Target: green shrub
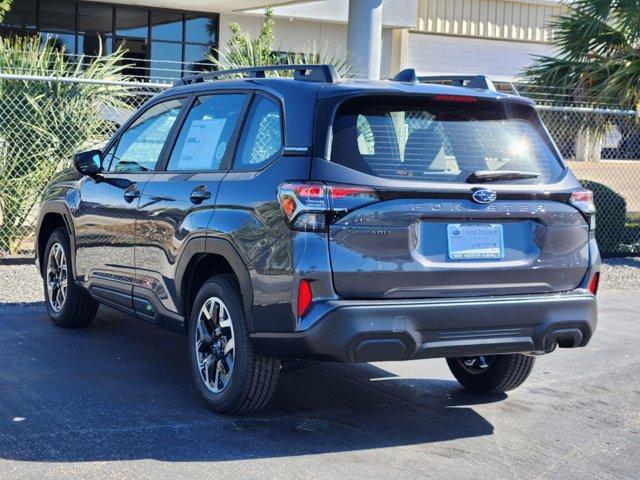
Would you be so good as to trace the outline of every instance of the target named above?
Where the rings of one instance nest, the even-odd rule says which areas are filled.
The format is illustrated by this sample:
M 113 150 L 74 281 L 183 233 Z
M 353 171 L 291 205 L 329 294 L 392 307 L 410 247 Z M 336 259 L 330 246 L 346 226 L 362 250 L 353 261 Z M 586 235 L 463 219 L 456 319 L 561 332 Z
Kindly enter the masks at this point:
M 605 185 L 596 182 L 585 180 L 580 180 L 583 187 L 593 191 L 594 195 L 594 201 L 596 208 L 596 238 L 601 254 L 610 254 L 618 252 L 620 244 L 623 238 L 627 214 L 626 200 L 623 197 Z
M 70 165 L 73 153 L 105 138 L 112 129 L 101 113 L 103 108 L 127 108 L 124 100 L 127 90 L 115 84 L 98 83 L 105 81 L 120 81 L 129 79 L 123 74 L 125 50 L 119 50 L 113 54 L 89 60 L 82 58 L 73 61 L 55 42 L 47 41 L 43 43 L 38 36 L 0 38 L 0 72 L 7 74 L 23 74 L 27 72 L 33 75 L 82 79 L 97 83 L 69 83 L 46 81 L 0 79 L 0 206 L 4 223 L 0 227 L 0 253 L 14 254 L 19 250 L 22 242 L 31 232 L 35 208 L 45 187 L 56 172 Z

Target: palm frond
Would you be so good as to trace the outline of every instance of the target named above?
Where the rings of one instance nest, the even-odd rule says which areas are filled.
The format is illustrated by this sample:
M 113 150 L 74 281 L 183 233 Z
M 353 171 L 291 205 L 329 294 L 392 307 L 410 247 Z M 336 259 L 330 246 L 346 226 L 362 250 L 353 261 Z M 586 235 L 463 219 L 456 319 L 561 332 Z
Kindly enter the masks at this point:
M 567 12 L 552 22 L 553 35 L 552 44 L 558 52 L 556 56 L 535 56 L 533 64 L 523 72 L 522 77 L 528 82 L 539 88 L 554 87 L 568 100 L 585 101 L 607 104 L 618 103 L 623 106 L 633 108 L 640 103 L 640 85 L 638 74 L 640 70 L 640 0 L 577 0 L 570 4 Z
M 110 129 L 100 113 L 102 107 L 126 108 L 127 89 L 113 84 L 92 84 L 39 81 L 31 79 L 18 80 L 0 79 L 0 189 L 3 206 L 4 225 L 0 229 L 0 250 L 17 248 L 24 233 L 23 226 L 46 185 L 57 171 L 69 165 L 73 153 L 86 147 L 87 143 L 102 141 L 104 132 Z M 3 73 L 61 78 L 87 79 L 116 82 L 125 80 L 123 60 L 126 52 L 120 49 L 113 54 L 89 60 L 83 58 L 72 60 L 59 45 L 36 36 L 0 38 L 0 69 Z
M 3 19 L 4 20 L 5 15 L 7 14 L 11 7 L 12 0 L 0 0 L 0 21 L 1 23 Z

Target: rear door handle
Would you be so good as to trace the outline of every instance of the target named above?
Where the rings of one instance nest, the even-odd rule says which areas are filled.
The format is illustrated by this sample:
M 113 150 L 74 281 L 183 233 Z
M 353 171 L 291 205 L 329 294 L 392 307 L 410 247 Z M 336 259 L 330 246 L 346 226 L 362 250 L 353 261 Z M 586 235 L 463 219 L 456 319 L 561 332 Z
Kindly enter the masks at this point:
M 127 188 L 124 193 L 124 200 L 130 203 L 135 199 L 140 197 L 141 192 L 134 186 Z
M 199 186 L 194 189 L 191 193 L 190 198 L 193 203 L 198 204 L 205 200 L 211 199 L 211 193 L 206 186 Z

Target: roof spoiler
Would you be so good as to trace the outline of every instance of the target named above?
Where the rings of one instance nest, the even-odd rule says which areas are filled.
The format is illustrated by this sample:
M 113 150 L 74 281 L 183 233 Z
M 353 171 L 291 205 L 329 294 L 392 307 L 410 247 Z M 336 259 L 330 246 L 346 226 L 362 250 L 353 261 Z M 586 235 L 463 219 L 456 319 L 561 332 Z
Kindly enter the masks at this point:
M 304 64 L 286 65 L 277 65 L 259 66 L 207 72 L 183 78 L 175 83 L 174 86 L 197 84 L 206 81 L 213 80 L 217 80 L 221 77 L 233 75 L 246 75 L 250 78 L 266 78 L 266 72 L 277 71 L 293 71 L 295 80 L 310 82 L 318 82 L 335 83 L 341 80 L 336 71 L 334 66 L 329 64 Z
M 496 87 L 491 79 L 484 75 L 437 75 L 433 76 L 422 76 L 418 77 L 418 80 L 423 83 L 447 83 L 455 86 L 478 89 L 483 89 L 493 91 L 497 91 Z M 506 82 L 513 94 L 519 96 L 520 94 L 511 82 Z

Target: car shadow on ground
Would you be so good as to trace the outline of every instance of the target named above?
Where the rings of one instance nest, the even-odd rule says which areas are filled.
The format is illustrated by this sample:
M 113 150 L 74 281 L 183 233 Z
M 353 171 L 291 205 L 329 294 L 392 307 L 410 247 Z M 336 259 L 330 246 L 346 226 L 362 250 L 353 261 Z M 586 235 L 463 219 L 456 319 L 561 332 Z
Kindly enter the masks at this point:
M 148 459 L 167 461 L 214 461 L 280 457 L 394 447 L 491 435 L 494 427 L 471 407 L 477 404 L 502 400 L 506 395 L 482 397 L 464 393 L 456 382 L 442 379 L 400 378 L 372 365 L 322 364 L 283 372 L 275 397 L 265 410 L 256 415 L 243 417 L 224 417 L 211 412 L 200 399 L 190 377 L 185 339 L 139 321 L 105 309 L 91 326 L 84 330 L 67 330 L 54 327 L 48 322 L 43 307 L 0 309 L 0 351 L 4 352 L 4 364 L 0 376 L 0 458 L 25 461 L 96 461 Z M 464 455 L 458 452 L 443 448 L 442 455 Z

